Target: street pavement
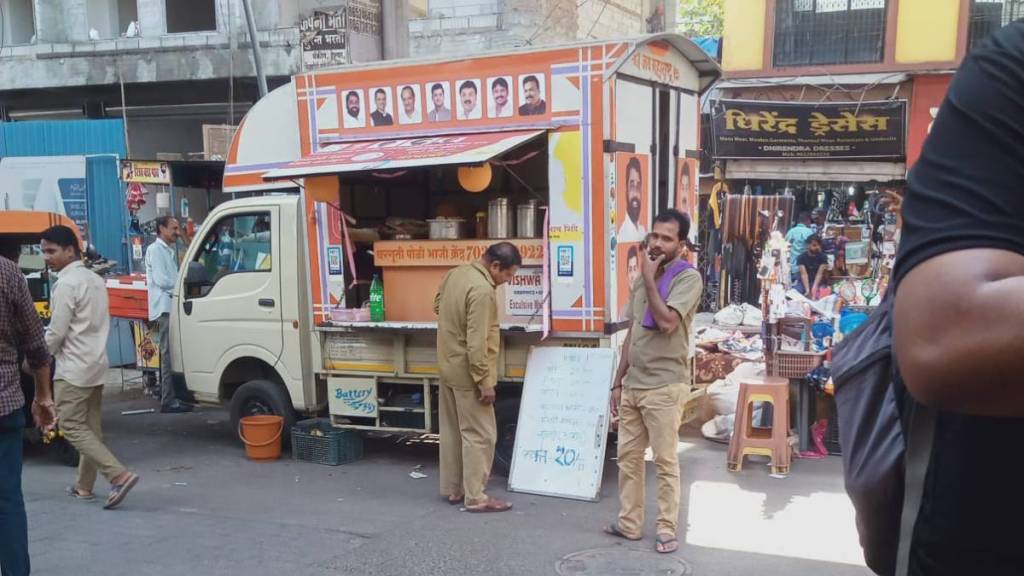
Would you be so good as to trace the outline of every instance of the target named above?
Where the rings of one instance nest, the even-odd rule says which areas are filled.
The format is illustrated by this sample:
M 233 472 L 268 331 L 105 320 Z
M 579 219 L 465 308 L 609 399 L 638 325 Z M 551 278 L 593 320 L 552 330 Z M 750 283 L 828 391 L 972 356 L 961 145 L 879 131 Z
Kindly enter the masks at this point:
M 157 407 L 156 401 L 135 390 L 121 391 L 120 382 L 106 389 L 104 429 L 110 448 L 143 479 L 117 511 L 103 511 L 101 499 L 91 503 L 74 501 L 64 493 L 74 474 L 44 447 L 29 447 L 24 476 L 34 574 L 91 576 L 145 575 L 313 575 L 404 576 L 549 575 L 564 556 L 587 550 L 630 559 L 630 570 L 603 568 L 601 562 L 562 564 L 566 574 L 654 574 L 642 566 L 662 560 L 653 551 L 653 471 L 649 463 L 648 531 L 643 542 L 626 542 L 604 535 L 600 528 L 613 520 L 617 509 L 614 446 L 610 447 L 600 502 L 592 503 L 505 492 L 505 478 L 493 477 L 490 494 L 515 502 L 510 513 L 474 515 L 442 502 L 437 487 L 437 445 L 429 438 L 370 438 L 362 461 L 336 467 L 293 461 L 288 453 L 274 463 L 249 462 L 224 410 L 204 407 L 192 414 L 121 415 L 121 411 Z M 750 460 L 739 474 L 726 471 L 725 446 L 705 441 L 694 429 L 680 440 L 683 491 L 679 558 L 693 575 L 808 575 L 867 576 L 857 543 L 852 507 L 843 492 L 840 458 L 795 461 L 788 478 L 772 478 L 764 461 Z M 408 474 L 419 465 L 428 478 L 414 479 Z M 104 495 L 107 487 L 101 478 L 96 491 Z

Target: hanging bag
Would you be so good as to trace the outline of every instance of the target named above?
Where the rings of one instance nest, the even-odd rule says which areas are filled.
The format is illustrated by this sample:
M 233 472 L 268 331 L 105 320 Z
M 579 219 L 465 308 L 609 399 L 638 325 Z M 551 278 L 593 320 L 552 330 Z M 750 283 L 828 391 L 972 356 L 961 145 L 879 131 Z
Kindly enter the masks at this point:
M 934 412 L 915 402 L 903 386 L 892 350 L 893 290 L 889 290 L 883 301 L 867 320 L 836 347 L 833 356 L 833 377 L 846 489 L 856 511 L 856 522 L 866 563 L 876 574 L 904 576 L 909 573 L 910 546 L 923 491 L 925 476 L 930 458 L 934 431 Z

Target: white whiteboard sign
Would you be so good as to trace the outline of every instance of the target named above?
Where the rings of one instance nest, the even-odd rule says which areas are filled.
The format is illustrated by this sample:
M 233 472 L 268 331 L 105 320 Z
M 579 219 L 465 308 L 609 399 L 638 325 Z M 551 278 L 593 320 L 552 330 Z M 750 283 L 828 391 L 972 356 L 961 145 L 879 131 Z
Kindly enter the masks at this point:
M 610 348 L 583 348 L 534 347 L 530 351 L 519 415 L 513 459 L 509 481 L 510 491 L 597 501 L 602 478 L 608 426 L 608 412 L 614 353 Z

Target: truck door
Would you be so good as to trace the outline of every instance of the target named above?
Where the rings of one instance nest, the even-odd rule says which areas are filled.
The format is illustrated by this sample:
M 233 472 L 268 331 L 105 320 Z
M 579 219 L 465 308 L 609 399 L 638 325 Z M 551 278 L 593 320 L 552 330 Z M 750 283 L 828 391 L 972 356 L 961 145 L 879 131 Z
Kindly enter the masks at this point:
M 183 369 L 190 389 L 207 394 L 216 394 L 219 386 L 219 370 L 237 357 L 257 358 L 272 366 L 278 362 L 283 348 L 279 206 L 246 208 L 221 214 L 207 231 L 189 260 L 178 305 L 179 335 Z

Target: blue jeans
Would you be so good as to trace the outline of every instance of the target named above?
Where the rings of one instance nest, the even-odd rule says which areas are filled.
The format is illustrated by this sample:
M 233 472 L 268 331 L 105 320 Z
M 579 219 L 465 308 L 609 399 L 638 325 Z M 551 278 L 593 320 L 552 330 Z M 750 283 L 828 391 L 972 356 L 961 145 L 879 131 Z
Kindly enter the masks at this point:
M 26 421 L 23 410 L 19 409 L 10 414 L 0 417 L 0 575 L 5 576 L 28 576 L 30 572 L 27 535 L 27 522 L 22 491 L 22 477 L 23 433 Z

